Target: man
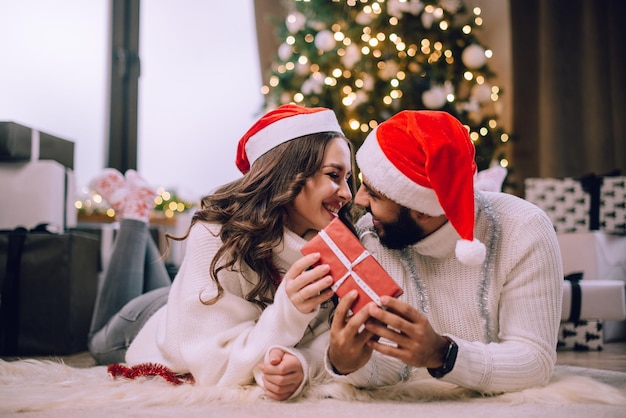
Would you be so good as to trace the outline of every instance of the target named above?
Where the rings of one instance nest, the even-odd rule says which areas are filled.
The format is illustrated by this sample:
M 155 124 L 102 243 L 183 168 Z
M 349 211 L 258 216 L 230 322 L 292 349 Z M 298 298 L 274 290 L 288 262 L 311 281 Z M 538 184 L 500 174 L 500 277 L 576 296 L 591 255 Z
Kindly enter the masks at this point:
M 362 242 L 402 287 L 405 294 L 399 299 L 381 297 L 384 308 L 372 304 L 351 317 L 348 309 L 356 297 L 356 291 L 345 296 L 337 307 L 331 329 L 331 340 L 326 359 L 326 368 L 336 379 L 361 387 L 394 383 L 403 378 L 411 367 L 424 368 L 435 378 L 484 393 L 515 391 L 549 382 L 555 366 L 557 335 L 561 312 L 563 275 L 556 234 L 548 217 L 537 207 L 513 195 L 475 190 L 475 149 L 466 128 L 448 113 L 439 111 L 402 111 L 379 125 L 366 139 L 355 157 L 364 178 L 354 200 L 370 212 L 356 223 Z

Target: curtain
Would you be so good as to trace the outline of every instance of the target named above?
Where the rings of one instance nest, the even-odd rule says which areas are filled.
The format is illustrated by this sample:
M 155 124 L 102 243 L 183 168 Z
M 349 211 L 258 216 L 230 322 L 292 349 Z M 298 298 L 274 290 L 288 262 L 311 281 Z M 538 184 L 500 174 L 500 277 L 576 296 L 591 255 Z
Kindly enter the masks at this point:
M 288 3 L 284 0 L 254 0 L 255 18 L 261 75 L 263 83 L 267 83 L 268 79 L 268 73 L 279 46 L 280 42 L 276 33 L 277 22 L 283 22 L 288 13 Z
M 575 177 L 590 173 L 603 174 L 618 169 L 626 176 L 626 50 L 624 44 L 626 40 L 626 2 L 619 0 L 510 0 L 513 70 L 513 173 L 518 194 L 522 192 L 523 179 L 529 177 Z

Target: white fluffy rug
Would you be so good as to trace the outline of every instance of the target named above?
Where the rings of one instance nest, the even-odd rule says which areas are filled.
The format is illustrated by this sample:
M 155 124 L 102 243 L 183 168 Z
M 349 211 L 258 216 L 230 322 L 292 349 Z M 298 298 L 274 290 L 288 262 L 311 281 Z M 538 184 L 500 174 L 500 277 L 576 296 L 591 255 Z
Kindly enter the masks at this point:
M 395 416 L 414 415 L 417 410 L 424 416 L 501 416 L 503 407 L 507 408 L 506 416 L 534 417 L 548 416 L 552 418 L 585 416 L 604 417 L 626 417 L 626 373 L 604 371 L 559 365 L 551 383 L 546 387 L 528 389 L 520 392 L 488 397 L 434 380 L 426 374 L 415 373 L 409 381 L 392 386 L 373 390 L 359 390 L 336 383 L 313 386 L 297 401 L 280 403 L 264 399 L 261 390 L 254 386 L 239 388 L 203 388 L 192 384 L 172 385 L 159 378 L 142 378 L 135 380 L 109 378 L 105 367 L 76 368 L 48 360 L 23 360 L 11 362 L 0 360 L 0 416 L 39 417 L 170 416 L 183 414 L 187 416 L 274 417 L 278 414 L 303 418 L 339 414 L 344 418 L 372 416 Z

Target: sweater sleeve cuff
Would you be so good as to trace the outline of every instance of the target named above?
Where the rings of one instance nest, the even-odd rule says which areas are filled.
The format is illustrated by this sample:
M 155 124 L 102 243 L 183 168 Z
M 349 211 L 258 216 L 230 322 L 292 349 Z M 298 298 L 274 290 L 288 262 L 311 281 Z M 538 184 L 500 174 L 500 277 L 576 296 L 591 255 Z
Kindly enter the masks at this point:
M 308 363 L 306 359 L 301 352 L 295 349 L 277 345 L 275 345 L 268 348 L 265 355 L 264 360 L 265 364 L 269 362 L 269 354 L 272 349 L 279 349 L 283 351 L 291 354 L 295 356 L 300 362 L 303 372 L 303 377 L 302 381 L 298 387 L 288 399 L 291 400 L 295 398 L 300 395 L 309 379 L 309 370 Z M 257 384 L 262 388 L 264 388 L 263 379 L 263 373 L 256 366 L 253 371 L 254 377 Z
M 327 348 L 324 357 L 324 366 L 326 371 L 335 381 L 349 384 L 356 387 L 368 387 L 384 385 L 395 383 L 401 380 L 402 374 L 402 363 L 391 357 L 382 355 L 376 352 L 372 353 L 372 357 L 364 366 L 357 370 L 346 375 L 338 374 L 334 369 L 330 361 Z
M 454 367 L 450 372 L 441 378 L 442 381 L 455 384 L 461 386 L 477 389 L 481 387 L 485 384 L 485 365 L 494 362 L 485 358 L 486 351 L 478 344 L 466 341 L 456 336 L 444 334 L 454 340 L 458 347 L 458 352 Z

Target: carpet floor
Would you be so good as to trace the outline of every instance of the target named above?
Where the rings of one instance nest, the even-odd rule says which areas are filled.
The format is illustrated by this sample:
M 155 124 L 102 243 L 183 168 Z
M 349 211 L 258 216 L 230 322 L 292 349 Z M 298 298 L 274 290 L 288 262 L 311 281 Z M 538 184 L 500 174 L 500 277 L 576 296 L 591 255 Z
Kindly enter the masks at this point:
M 196 417 L 274 418 L 278 416 L 305 418 L 318 418 L 322 416 L 349 418 L 382 417 L 490 417 L 539 417 L 562 418 L 588 417 L 599 418 L 626 418 L 626 373 L 559 365 L 549 386 L 496 396 L 482 396 L 470 391 L 437 381 L 418 371 L 407 382 L 373 390 L 359 390 L 336 383 L 326 383 L 309 388 L 301 399 L 290 402 L 275 402 L 263 398 L 261 389 L 253 386 L 238 388 L 204 388 L 189 384 L 175 386 L 165 382 L 162 378 L 143 378 L 135 380 L 113 379 L 107 375 L 105 366 L 77 368 L 53 361 L 38 360 L 0 361 L 0 416 L 21 418 L 38 417 L 142 417 L 168 417 L 175 416 Z

